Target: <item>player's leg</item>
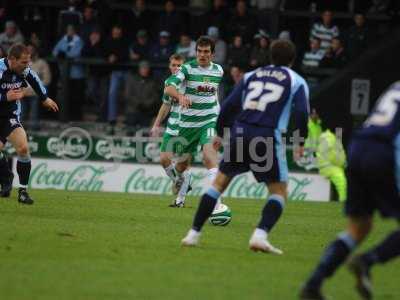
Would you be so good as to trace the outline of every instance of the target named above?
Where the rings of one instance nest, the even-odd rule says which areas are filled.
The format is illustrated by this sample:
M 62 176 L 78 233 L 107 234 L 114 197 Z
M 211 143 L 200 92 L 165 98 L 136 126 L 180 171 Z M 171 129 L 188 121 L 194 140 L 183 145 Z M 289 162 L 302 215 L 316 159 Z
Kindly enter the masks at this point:
M 370 267 L 376 264 L 385 263 L 394 258 L 400 255 L 400 230 L 396 230 L 388 235 L 384 241 L 383 241 L 374 248 L 366 252 L 359 257 Z
M 107 103 L 107 121 L 113 124 L 116 122 L 118 106 L 118 95 L 120 87 L 124 82 L 125 78 L 125 71 L 115 70 L 117 71 L 112 71 L 111 75 L 110 76 L 110 83 L 108 96 Z
M 185 155 L 178 157 L 176 163 L 175 170 L 177 178 L 173 187 L 173 193 L 175 189 L 176 191 L 177 197 L 174 202 L 170 207 L 184 207 L 186 197 L 187 193 L 191 190 L 191 178 L 192 176 L 190 170 L 191 161 L 193 156 L 189 154 L 185 154 Z
M 287 196 L 287 184 L 284 182 L 278 182 L 267 184 L 269 194 L 266 203 L 262 211 L 260 220 L 257 227 L 254 231 L 250 239 L 249 244 L 250 249 L 257 252 L 258 251 L 275 254 L 282 254 L 283 252 L 279 249 L 272 246 L 268 240 L 268 235 L 278 221 L 282 214 L 286 200 Z
M 219 171 L 212 185 L 208 190 L 202 197 L 198 208 L 193 221 L 192 227 L 189 231 L 186 236 L 182 241 L 182 246 L 195 246 L 198 244 L 202 228 L 206 221 L 212 213 L 216 205 L 218 199 L 228 186 L 232 178 Z
M 400 256 L 400 230 L 396 230 L 387 236 L 380 244 L 372 249 L 362 254 L 356 256 L 351 259 L 348 265 L 350 270 L 355 276 L 357 280 L 357 289 L 361 296 L 367 299 L 372 298 L 372 287 L 370 277 L 370 269 L 376 264 L 383 264 L 399 256 Z
M 364 147 L 357 148 L 358 144 L 350 145 L 349 166 L 347 169 L 348 187 L 348 198 L 345 203 L 345 211 L 348 218 L 348 226 L 346 231 L 338 236 L 326 249 L 319 263 L 311 275 L 306 282 L 301 292 L 301 299 L 324 299 L 321 293 L 321 286 L 326 279 L 333 275 L 336 270 L 346 259 L 359 243 L 360 244 L 370 231 L 372 226 L 372 217 L 375 211 L 378 207 L 376 200 L 380 192 L 380 188 L 372 184 L 370 180 L 376 180 L 375 175 L 378 171 L 375 167 L 368 165 L 368 161 L 364 160 L 365 156 L 370 161 L 368 153 L 362 151 Z M 355 149 L 361 151 L 353 151 Z
M 228 186 L 232 179 L 236 175 L 249 171 L 248 162 L 238 159 L 238 157 L 243 157 L 243 155 L 238 156 L 237 151 L 242 151 L 247 148 L 238 149 L 236 145 L 236 139 L 232 138 L 228 147 L 224 148 L 224 152 L 229 151 L 229 155 L 221 161 L 217 175 L 212 185 L 206 193 L 202 197 L 193 221 L 192 227 L 181 243 L 185 246 L 196 246 L 198 242 L 203 225 L 212 213 L 217 203 L 218 199 Z
M 173 194 L 177 194 L 177 197 L 170 207 L 184 207 L 186 195 L 191 189 L 191 174 L 189 170 L 188 171 L 191 161 L 191 155 L 181 153 L 180 148 L 182 148 L 185 143 L 186 139 L 165 133 L 163 138 L 163 142 L 161 146 L 161 150 L 170 153 L 165 155 L 165 159 L 162 157 L 161 161 L 163 165 L 165 170 L 173 181 L 173 185 L 172 188 Z M 178 165 L 178 169 L 172 161 L 173 154 L 178 154 L 178 159 L 177 163 Z
M 2 150 L 4 146 L 3 147 L 4 144 L 0 142 L 0 183 L 2 190 L 1 188 L 0 197 L 4 198 L 9 197 L 11 193 L 13 180 L 14 176 L 10 168 L 7 156 Z
M 172 160 L 173 158 L 173 152 L 160 152 L 160 162 L 164 169 L 168 177 L 173 181 L 173 186 L 177 190 L 172 193 L 176 194 L 177 192 L 177 197 L 172 204 L 168 205 L 171 207 L 183 207 L 185 202 L 186 194 L 189 188 L 190 182 L 190 173 L 186 174 L 183 171 L 183 174 L 178 172 L 175 168 L 175 165 Z M 182 176 L 182 183 L 178 191 L 175 184 L 178 179 L 179 181 Z
M 160 148 L 160 163 L 164 169 L 168 177 L 174 182 L 177 180 L 177 174 L 172 159 L 173 159 L 174 145 L 173 136 L 167 133 L 164 133 L 162 141 Z
M 216 178 L 218 171 L 218 155 L 217 150 L 219 149 L 214 149 L 212 144 L 212 140 L 216 135 L 215 124 L 211 124 L 201 129 L 200 138 L 200 145 L 202 146 L 203 154 L 203 165 L 208 169 L 207 176 L 212 184 Z M 221 196 L 217 201 L 216 208 L 221 202 Z
M 173 156 L 173 153 L 171 152 L 160 152 L 160 163 L 164 170 L 167 176 L 173 181 L 177 180 L 176 179 L 176 174 L 175 167 L 172 160 Z
M 16 127 L 11 133 L 8 137 L 8 139 L 15 149 L 17 154 L 17 166 L 16 166 L 20 184 L 19 191 L 18 202 L 25 204 L 33 204 L 33 198 L 32 200 L 27 192 L 27 190 L 31 168 L 31 162 L 29 150 L 28 142 L 25 130 L 21 127 Z
M 173 137 L 174 143 L 174 152 L 178 155 L 176 165 L 175 163 L 175 168 L 177 175 L 177 179 L 173 187 L 173 193 L 178 195 L 177 201 L 180 202 L 184 198 L 191 188 L 190 184 L 191 182 L 191 174 L 189 170 L 191 163 L 195 153 L 196 153 L 199 140 L 198 128 L 179 128 L 179 136 Z
M 282 251 L 272 246 L 268 240 L 268 235 L 280 218 L 282 214 L 287 197 L 287 192 L 288 170 L 286 159 L 286 154 L 281 142 L 280 134 L 275 134 L 268 137 L 253 137 L 249 145 L 249 151 L 251 163 L 250 167 L 257 181 L 266 183 L 269 194 L 265 205 L 262 211 L 260 220 L 250 239 L 249 244 L 250 249 L 254 251 L 259 251 L 276 254 L 282 254 Z
M 361 217 L 350 217 L 347 230 L 339 235 L 337 239 L 332 242 L 326 249 L 319 263 L 307 281 L 301 293 L 301 299 L 324 299 L 321 293 L 321 288 L 324 281 L 333 275 L 336 270 L 345 262 L 348 257 L 361 242 L 363 241 L 370 231 L 372 227 L 372 215 Z
M 203 145 L 203 163 L 204 165 L 207 169 L 207 178 L 208 176 L 210 182 L 213 183 L 216 178 L 218 171 L 218 163 L 217 152 L 210 143 L 208 143 Z M 221 202 L 221 198 L 222 197 L 218 198 L 216 208 Z
M 3 149 L 6 143 L 6 138 L 1 135 L 0 138 L 0 182 L 1 188 L 0 197 L 9 197 L 11 193 L 12 188 L 12 184 L 14 175 L 10 169 L 7 157 L 5 153 L 4 154 Z

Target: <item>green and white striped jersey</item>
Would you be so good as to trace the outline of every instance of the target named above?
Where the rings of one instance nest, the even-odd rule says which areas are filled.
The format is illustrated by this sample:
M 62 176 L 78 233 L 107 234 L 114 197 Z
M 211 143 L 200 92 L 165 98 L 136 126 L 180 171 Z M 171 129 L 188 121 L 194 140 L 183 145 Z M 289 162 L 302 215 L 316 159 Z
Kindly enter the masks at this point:
M 178 121 L 179 123 L 180 108 L 179 104 L 175 101 L 171 100 L 171 97 L 165 94 L 163 94 L 162 101 L 167 104 L 171 106 L 171 108 L 166 127 L 166 133 L 171 134 L 169 135 L 177 136 L 179 132 Z
M 188 108 L 180 108 L 180 112 L 179 127 L 190 128 L 197 128 L 202 127 L 212 122 L 216 122 L 219 111 L 218 92 L 218 88 L 223 76 L 223 69 L 219 64 L 212 63 L 206 68 L 200 67 L 195 59 L 182 65 L 179 71 L 175 74 L 170 76 L 166 81 L 166 85 L 171 85 L 177 88 L 184 88 L 186 94 L 192 102 L 192 105 Z
M 168 120 L 167 119 L 166 133 L 171 135 L 176 136 L 179 134 L 179 124 L 178 124 L 180 116 L 180 112 L 181 108 L 178 103 L 178 102 L 174 100 L 168 95 L 164 93 L 162 97 L 162 101 L 167 104 L 171 106 L 171 108 Z M 178 89 L 180 93 L 184 93 L 184 89 L 182 85 Z M 164 81 L 164 86 L 167 86 L 167 82 L 171 76 Z

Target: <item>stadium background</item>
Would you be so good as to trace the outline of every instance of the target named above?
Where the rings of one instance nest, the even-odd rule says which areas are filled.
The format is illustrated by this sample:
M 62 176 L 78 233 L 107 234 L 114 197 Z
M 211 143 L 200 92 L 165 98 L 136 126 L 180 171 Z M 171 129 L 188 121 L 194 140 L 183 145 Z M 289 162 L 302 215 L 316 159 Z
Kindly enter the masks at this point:
M 32 156 L 43 159 L 48 168 L 35 169 L 30 184 L 34 187 L 90 190 L 92 185 L 75 183 L 81 188 L 74 188 L 67 177 L 78 172 L 79 181 L 94 183 L 96 176 L 113 177 L 100 170 L 114 170 L 106 164 L 136 163 L 139 153 L 149 163 L 158 163 L 158 142 L 145 137 L 160 104 L 162 84 L 168 73 L 167 64 L 169 55 L 177 51 L 189 58 L 194 56 L 194 40 L 203 33 L 212 36 L 217 40 L 216 62 L 221 63 L 225 71 L 225 78 L 220 92 L 221 98 L 228 93 L 245 72 L 268 62 L 268 44 L 277 37 L 290 39 L 297 45 L 298 55 L 294 69 L 305 76 L 311 87 L 311 107 L 316 108 L 324 125 L 330 128 L 343 127 L 343 140 L 346 145 L 351 130 L 362 121 L 383 89 L 396 79 L 400 65 L 397 53 L 400 41 L 398 24 L 400 6 L 397 1 L 309 1 L 280 0 L 250 1 L 196 0 L 190 1 L 116 1 L 98 0 L 40 1 L 17 0 L 0 2 L 0 52 L 4 55 L 12 42 L 23 41 L 34 46 L 39 58 L 34 63 L 46 81 L 50 96 L 58 101 L 62 111 L 57 115 L 47 113 L 39 107 L 33 95 L 29 101 L 25 101 L 23 121 L 29 133 Z M 316 169 L 307 170 L 293 161 L 288 150 L 289 169 L 297 174 L 309 173 L 292 177 L 292 199 L 326 200 L 330 198 L 327 183 L 315 175 Z M 310 40 L 316 25 L 321 23 L 321 15 L 328 10 L 332 13 L 332 22 L 326 30 L 334 28 L 341 46 L 324 52 L 310 51 Z M 148 182 L 135 184 L 134 192 L 157 192 L 167 190 L 168 183 L 163 181 L 160 171 L 144 165 L 132 164 L 129 168 L 146 168 Z M 254 192 L 243 192 L 243 197 L 258 197 L 264 195 L 259 186 L 254 186 L 247 177 L 238 181 L 243 190 Z M 324 190 L 323 194 L 295 193 L 296 189 L 317 180 L 318 184 L 310 186 L 310 190 Z M 122 187 L 113 187 L 105 190 L 130 191 L 128 182 Z M 140 147 L 135 136 L 139 131 L 144 137 Z M 204 174 L 198 169 L 199 186 L 203 185 Z M 356 18 L 365 18 L 365 23 L 356 25 Z M 100 173 L 95 176 L 86 168 L 93 168 Z M 64 166 L 61 160 L 70 159 L 75 160 Z M 191 195 L 198 195 L 202 190 L 194 190 Z M 319 36 L 327 37 L 319 27 Z M 64 38 L 69 29 L 71 39 Z M 67 167 L 69 176 L 61 173 Z M 126 170 L 128 179 L 132 172 Z M 201 163 L 201 155 L 195 161 Z M 334 36 L 328 33 L 328 40 Z

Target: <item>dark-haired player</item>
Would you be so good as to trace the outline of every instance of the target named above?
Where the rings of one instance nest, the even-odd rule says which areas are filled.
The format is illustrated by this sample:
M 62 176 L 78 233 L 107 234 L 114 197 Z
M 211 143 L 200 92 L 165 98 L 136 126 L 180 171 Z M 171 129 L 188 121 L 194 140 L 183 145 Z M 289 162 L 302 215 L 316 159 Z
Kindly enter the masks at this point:
M 203 164 L 208 170 L 207 174 L 211 182 L 214 180 L 218 170 L 218 164 L 217 153 L 212 144 L 212 140 L 216 133 L 215 129 L 217 117 L 219 112 L 218 91 L 224 72 L 222 67 L 212 61 L 215 49 L 215 42 L 210 38 L 202 35 L 196 42 L 196 59 L 191 60 L 183 64 L 178 72 L 167 79 L 164 93 L 170 97 L 178 100 L 180 107 L 178 138 L 182 141 L 177 145 L 179 154 L 182 154 L 182 158 L 178 160 L 175 166 L 179 178 L 176 182 L 177 189 L 185 188 L 185 182 L 189 185 L 191 180 L 184 180 L 191 176 L 188 169 L 194 154 L 197 152 L 198 146 L 202 147 L 203 157 Z M 182 206 L 183 202 L 178 198 L 175 204 L 178 207 Z M 180 91 L 183 86 L 184 94 Z
M 281 133 L 286 130 L 291 112 L 293 108 L 296 118 L 296 124 L 301 136 L 305 138 L 307 134 L 307 124 L 309 108 L 308 97 L 308 87 L 304 79 L 289 68 L 295 60 L 296 51 L 295 47 L 290 41 L 278 40 L 271 44 L 271 59 L 272 65 L 259 68 L 246 74 L 227 99 L 223 102 L 217 124 L 217 133 L 219 138 L 214 140 L 216 146 L 221 143 L 220 139 L 223 135 L 224 128 L 229 128 L 231 135 L 228 148 L 224 148 L 224 158 L 220 164 L 218 173 L 212 187 L 203 195 L 191 228 L 181 243 L 185 246 L 194 246 L 198 244 L 201 230 L 206 220 L 212 213 L 216 200 L 226 189 L 234 176 L 251 170 L 258 182 L 266 183 L 269 193 L 268 200 L 262 212 L 261 219 L 250 240 L 249 245 L 252 250 L 279 254 L 283 252 L 269 243 L 267 236 L 280 217 L 287 197 L 288 170 L 281 138 Z M 303 146 L 297 146 L 296 151 L 297 155 L 302 155 Z
M 29 195 L 27 191 L 31 167 L 31 162 L 26 132 L 20 123 L 21 105 L 20 101 L 25 97 L 25 88 L 30 85 L 36 93 L 41 101 L 43 106 L 54 112 L 58 112 L 58 106 L 52 99 L 48 98 L 46 90 L 43 85 L 38 76 L 29 66 L 30 60 L 30 53 L 27 47 L 21 44 L 15 44 L 9 50 L 7 58 L 0 59 L 0 152 L 8 140 L 15 149 L 17 154 L 17 164 L 16 168 L 18 173 L 20 186 L 18 196 L 18 202 L 25 204 L 33 204 L 33 200 Z M 10 172 L 5 155 L 0 155 L 0 178 L 8 177 Z M 2 182 L 2 195 L 9 196 L 12 180 Z

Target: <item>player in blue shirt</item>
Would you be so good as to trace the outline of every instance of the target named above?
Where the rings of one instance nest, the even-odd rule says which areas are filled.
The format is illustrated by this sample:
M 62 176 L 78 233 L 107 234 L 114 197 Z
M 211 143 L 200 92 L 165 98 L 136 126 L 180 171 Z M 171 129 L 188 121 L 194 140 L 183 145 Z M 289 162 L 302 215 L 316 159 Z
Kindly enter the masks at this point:
M 192 226 L 186 237 L 182 241 L 183 246 L 194 246 L 198 243 L 202 227 L 207 219 L 211 214 L 218 198 L 226 189 L 234 176 L 248 171 L 252 172 L 258 182 L 266 183 L 269 193 L 268 200 L 262 212 L 261 219 L 250 240 L 250 250 L 281 254 L 282 251 L 272 246 L 266 237 L 280 217 L 287 197 L 287 191 L 288 171 L 284 148 L 282 142 L 281 133 L 286 131 L 292 108 L 296 118 L 296 126 L 300 131 L 300 137 L 306 138 L 309 107 L 309 91 L 305 80 L 290 68 L 295 59 L 296 49 L 290 41 L 278 40 L 271 44 L 271 61 L 273 65 L 263 67 L 245 74 L 243 79 L 223 103 L 217 123 L 217 131 L 218 137 L 214 141 L 214 146 L 219 147 L 225 130 L 230 133 L 229 144 L 224 147 L 224 157 L 220 164 L 218 174 L 211 188 L 203 195 Z M 303 148 L 299 143 L 295 150 L 298 156 L 302 154 Z
M 346 231 L 340 234 L 337 239 L 328 246 L 319 264 L 305 284 L 300 294 L 301 299 L 319 300 L 325 299 L 321 292 L 322 283 L 334 273 L 339 266 L 345 262 L 347 258 L 361 242 L 365 239 L 372 228 L 373 213 L 378 210 L 382 217 L 400 219 L 400 110 L 399 106 L 400 100 L 400 82 L 396 82 L 382 94 L 371 114 L 360 129 L 354 132 L 348 151 L 348 166 L 347 170 L 348 184 L 348 198 L 345 204 L 345 212 L 348 218 L 348 226 Z M 400 255 L 400 230 L 396 229 L 384 241 L 374 248 L 362 254 L 351 258 L 348 265 L 350 270 L 356 278 L 356 288 L 363 299 L 372 299 L 370 272 L 372 265 L 384 263 Z
M 15 149 L 18 157 L 16 169 L 19 176 L 20 186 L 18 196 L 18 201 L 23 204 L 33 204 L 33 200 L 28 194 L 27 189 L 31 167 L 31 163 L 27 138 L 26 133 L 20 122 L 21 106 L 20 101 L 24 101 L 25 93 L 25 89 L 29 84 L 36 93 L 41 101 L 43 106 L 54 112 L 58 112 L 58 107 L 56 103 L 47 96 L 47 92 L 37 74 L 29 67 L 30 59 L 30 54 L 28 48 L 21 44 L 15 44 L 9 50 L 7 58 L 0 59 L 0 151 L 3 149 L 7 141 L 11 143 Z M 9 169 L 5 156 L 0 152 L 0 178 L 3 180 L 1 197 L 9 197 L 12 186 L 12 174 Z M 5 183 L 4 178 L 9 176 L 10 179 Z

